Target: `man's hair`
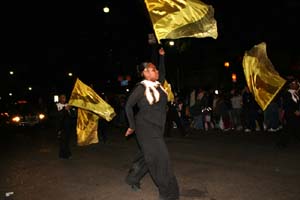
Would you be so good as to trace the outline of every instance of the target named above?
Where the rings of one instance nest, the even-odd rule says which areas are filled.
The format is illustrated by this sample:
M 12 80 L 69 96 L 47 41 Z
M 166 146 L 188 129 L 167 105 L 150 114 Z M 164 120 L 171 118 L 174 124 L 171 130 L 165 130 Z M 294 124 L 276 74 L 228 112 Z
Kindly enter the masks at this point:
M 143 72 L 145 69 L 145 67 L 146 69 L 149 64 L 149 62 L 143 62 L 137 66 L 137 73 L 139 77 L 143 77 Z

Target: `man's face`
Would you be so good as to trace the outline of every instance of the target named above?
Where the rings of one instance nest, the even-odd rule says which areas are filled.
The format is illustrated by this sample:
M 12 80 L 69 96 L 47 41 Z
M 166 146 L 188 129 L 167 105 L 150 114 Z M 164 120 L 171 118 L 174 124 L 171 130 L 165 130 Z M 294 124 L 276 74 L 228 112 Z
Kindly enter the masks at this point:
M 145 79 L 152 81 L 157 81 L 159 77 L 159 73 L 156 67 L 156 66 L 151 63 L 149 63 L 145 69 L 144 71 L 144 75 Z
M 64 104 L 65 102 L 66 104 L 66 96 L 65 95 L 61 95 L 59 99 L 60 103 Z
M 290 88 L 296 90 L 298 90 L 299 86 L 299 82 L 296 80 L 294 80 L 294 81 L 290 83 Z

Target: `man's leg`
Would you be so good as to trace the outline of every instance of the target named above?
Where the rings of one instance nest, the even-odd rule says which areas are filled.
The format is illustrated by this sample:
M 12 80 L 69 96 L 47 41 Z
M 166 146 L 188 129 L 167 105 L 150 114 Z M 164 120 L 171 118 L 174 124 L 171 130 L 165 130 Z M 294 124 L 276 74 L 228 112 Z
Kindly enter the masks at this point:
M 140 189 L 140 181 L 148 171 L 148 168 L 145 161 L 142 151 L 139 151 L 135 157 L 133 161 L 133 164 L 128 173 L 125 179 L 126 183 L 130 185 L 131 185 L 133 190 L 137 190 Z

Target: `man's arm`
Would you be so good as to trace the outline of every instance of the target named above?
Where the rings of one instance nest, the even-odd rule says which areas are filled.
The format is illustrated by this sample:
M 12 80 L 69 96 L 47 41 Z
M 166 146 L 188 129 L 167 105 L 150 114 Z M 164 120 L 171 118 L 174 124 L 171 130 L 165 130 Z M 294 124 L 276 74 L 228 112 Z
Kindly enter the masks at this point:
M 159 63 L 158 67 L 159 73 L 159 81 L 162 85 L 163 84 L 166 78 L 165 79 L 166 74 L 165 65 L 165 59 L 164 61 L 165 52 L 163 48 L 160 48 L 159 51 Z

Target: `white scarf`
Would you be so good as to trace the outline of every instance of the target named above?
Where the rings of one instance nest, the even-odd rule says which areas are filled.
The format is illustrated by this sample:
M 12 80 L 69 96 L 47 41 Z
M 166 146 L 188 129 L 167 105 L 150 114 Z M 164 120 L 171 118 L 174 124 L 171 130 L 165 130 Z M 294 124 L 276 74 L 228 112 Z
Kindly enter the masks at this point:
M 293 101 L 296 103 L 299 101 L 299 96 L 297 94 L 296 90 L 290 89 L 287 91 L 290 92 L 292 96 Z
M 57 106 L 57 110 L 60 111 L 66 106 L 67 106 L 67 104 L 63 104 L 59 102 L 55 105 Z
M 152 103 L 157 103 L 160 99 L 160 94 L 157 89 L 159 86 L 166 94 L 166 92 L 162 86 L 161 86 L 160 82 L 156 81 L 155 82 L 147 80 L 144 80 L 140 83 L 144 85 L 146 89 L 145 90 L 145 94 L 146 98 L 150 105 L 154 104 Z

